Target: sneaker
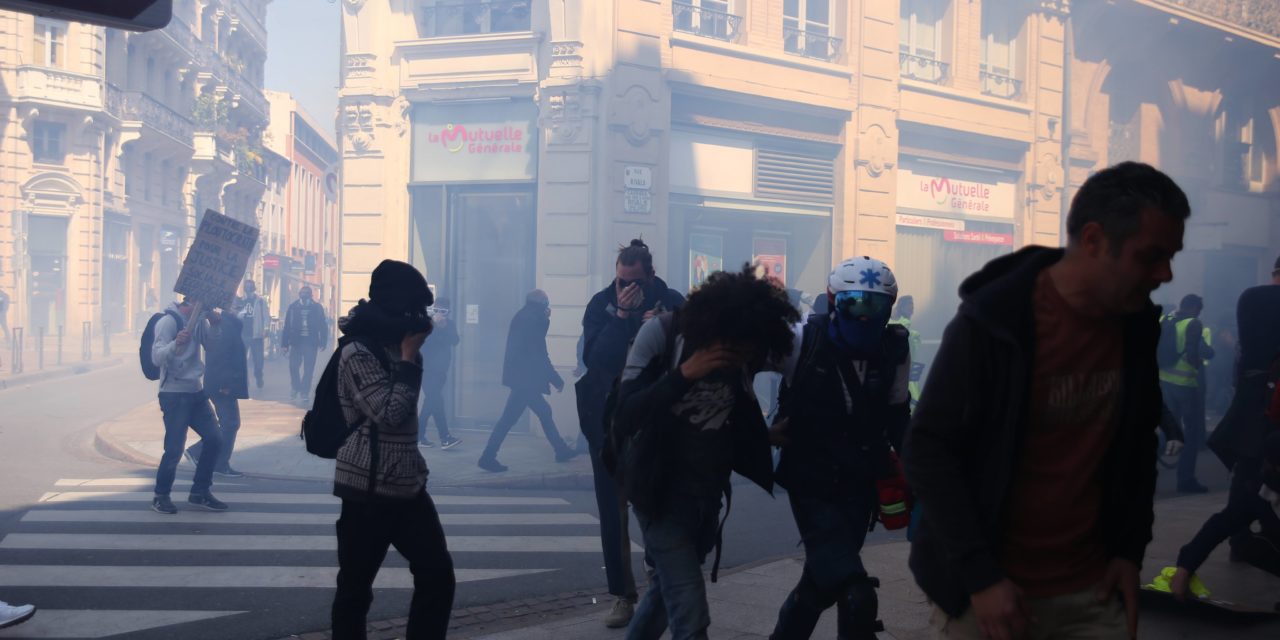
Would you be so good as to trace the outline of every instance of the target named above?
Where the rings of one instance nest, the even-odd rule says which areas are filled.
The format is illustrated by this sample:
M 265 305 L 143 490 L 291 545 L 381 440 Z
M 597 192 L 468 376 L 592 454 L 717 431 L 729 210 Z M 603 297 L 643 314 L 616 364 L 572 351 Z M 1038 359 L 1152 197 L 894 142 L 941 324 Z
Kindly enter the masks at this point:
M 245 474 L 228 466 L 224 469 L 214 471 L 215 475 L 230 478 L 242 478 Z
M 177 509 L 168 496 L 155 496 L 151 505 L 152 510 L 162 514 L 175 514 L 179 511 Z
M 33 617 L 37 607 L 31 605 L 12 605 L 0 600 L 0 629 L 18 625 L 28 620 Z
M 428 439 L 422 439 L 418 441 L 418 446 L 425 448 L 434 448 L 435 444 Z
M 609 614 L 605 617 L 604 621 L 605 627 L 614 629 L 626 627 L 630 622 L 634 614 L 634 604 L 628 599 L 620 596 L 616 600 Z
M 487 471 L 498 473 L 508 471 L 508 467 L 502 464 L 495 458 L 486 458 L 482 457 L 478 462 L 479 467 Z
M 462 439 L 452 436 L 448 436 L 443 438 L 441 442 L 441 449 L 445 450 L 450 449 L 462 443 Z
M 191 494 L 188 499 L 189 503 L 198 507 L 211 511 L 220 512 L 228 510 L 228 506 L 214 497 L 209 493 L 203 494 Z

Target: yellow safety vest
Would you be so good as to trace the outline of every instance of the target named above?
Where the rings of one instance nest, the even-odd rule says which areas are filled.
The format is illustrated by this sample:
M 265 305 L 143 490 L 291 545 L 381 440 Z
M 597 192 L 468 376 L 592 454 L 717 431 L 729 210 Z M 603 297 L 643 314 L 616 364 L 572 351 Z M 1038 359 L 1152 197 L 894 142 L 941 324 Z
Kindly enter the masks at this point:
M 1173 368 L 1160 370 L 1159 376 L 1161 381 L 1178 386 L 1189 387 L 1198 387 L 1197 370 L 1186 358 L 1187 342 L 1187 329 L 1193 318 L 1186 318 L 1175 323 L 1176 347 L 1179 357 Z
M 896 324 L 904 327 L 908 331 L 909 339 L 909 355 L 912 365 L 917 361 L 917 353 L 922 340 L 921 333 L 911 328 L 912 322 L 910 318 L 900 317 L 890 321 L 890 324 Z M 912 381 L 908 384 L 912 407 L 920 399 L 921 384 L 917 381 Z

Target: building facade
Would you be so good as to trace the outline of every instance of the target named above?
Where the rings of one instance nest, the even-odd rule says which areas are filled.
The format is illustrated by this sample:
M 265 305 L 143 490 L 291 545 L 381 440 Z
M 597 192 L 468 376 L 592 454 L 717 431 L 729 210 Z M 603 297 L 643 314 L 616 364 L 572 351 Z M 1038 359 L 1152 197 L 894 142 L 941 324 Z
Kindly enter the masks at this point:
M 150 313 L 173 298 L 172 287 L 202 211 L 213 209 L 253 224 L 267 185 L 259 138 L 268 116 L 262 85 L 267 42 L 264 24 L 267 0 L 181 0 L 175 3 L 173 22 L 164 30 L 139 34 L 0 11 L 0 151 L 0 284 L 13 298 L 9 324 L 50 335 L 60 327 L 77 337 L 84 328 L 96 335 L 139 329 Z
M 1277 82 L 1214 83 L 1242 65 L 1276 77 L 1280 42 L 1249 20 L 1205 13 L 1207 2 L 1143 0 L 1096 3 L 1030 0 L 491 0 L 344 0 L 339 144 L 343 160 L 341 296 L 345 308 L 363 295 L 370 271 L 384 256 L 411 260 L 440 288 L 462 333 L 450 396 L 462 424 L 486 424 L 505 395 L 499 384 L 506 325 L 530 288 L 546 289 L 554 307 L 550 340 L 553 361 L 567 372 L 573 368 L 582 312 L 589 297 L 611 280 L 617 247 L 642 235 L 655 251 L 660 277 L 684 292 L 712 271 L 754 261 L 807 298 L 823 294 L 829 267 L 845 255 L 871 255 L 888 260 L 917 304 L 917 325 L 934 343 L 956 308 L 959 281 L 990 259 L 1029 244 L 1061 245 L 1070 196 L 1090 173 L 1129 156 L 1166 168 L 1190 190 L 1198 210 L 1177 285 L 1202 290 L 1224 274 L 1256 281 L 1263 256 L 1280 248 L 1280 210 L 1275 177 Z M 1231 141 L 1244 138 L 1245 113 L 1213 111 L 1182 123 L 1188 105 L 1206 108 L 1204 94 L 1251 105 L 1249 151 Z M 1207 152 L 1219 158 L 1247 158 L 1249 179 L 1240 181 L 1235 159 L 1226 178 L 1204 179 Z M 1207 46 L 1228 43 L 1222 54 L 1199 59 L 1183 37 Z M 1141 43 L 1118 35 L 1133 28 L 1154 34 Z M 572 400 L 556 398 L 560 415 L 573 416 Z
M 272 314 L 281 317 L 302 286 L 311 286 L 317 301 L 331 314 L 336 307 L 337 245 L 340 235 L 337 202 L 337 177 L 338 155 L 332 135 L 304 110 L 292 96 L 286 93 L 268 90 L 266 94 L 270 107 L 270 121 L 265 138 L 265 146 L 287 162 L 287 174 L 283 184 L 283 209 L 263 225 L 280 241 L 271 251 L 264 251 L 262 258 L 263 293 L 272 301 Z

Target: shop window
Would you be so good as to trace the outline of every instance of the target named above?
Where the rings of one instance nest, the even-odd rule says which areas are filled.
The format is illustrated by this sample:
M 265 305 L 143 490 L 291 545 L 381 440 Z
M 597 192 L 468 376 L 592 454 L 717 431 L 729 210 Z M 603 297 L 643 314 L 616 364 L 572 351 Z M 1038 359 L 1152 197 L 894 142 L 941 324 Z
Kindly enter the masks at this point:
M 496 33 L 523 32 L 531 30 L 530 0 L 426 0 L 419 13 L 419 33 L 421 37 L 440 37 Z
M 783 22 L 784 48 L 788 53 L 828 61 L 835 60 L 840 54 L 841 40 L 832 36 L 833 0 L 785 0 Z
M 1021 80 L 1017 78 L 1018 37 L 1022 27 L 1022 15 L 994 3 L 984 6 L 982 18 L 982 39 L 980 45 L 980 80 L 982 93 L 1002 98 L 1014 98 L 1021 93 Z
M 725 41 L 737 41 L 742 17 L 734 14 L 731 0 L 674 0 L 672 4 L 673 18 L 673 28 L 677 31 Z
M 942 83 L 947 76 L 948 64 L 942 60 L 942 25 L 945 8 L 942 0 L 902 0 L 900 4 L 900 72 L 902 77 L 936 83 Z
M 35 25 L 34 41 L 32 60 L 34 64 L 47 67 L 66 68 L 66 51 L 67 23 L 63 22 L 36 18 Z
M 65 145 L 66 131 L 66 124 L 39 121 L 34 124 L 31 136 L 33 157 L 36 162 L 51 164 L 61 164 L 65 161 L 66 151 Z

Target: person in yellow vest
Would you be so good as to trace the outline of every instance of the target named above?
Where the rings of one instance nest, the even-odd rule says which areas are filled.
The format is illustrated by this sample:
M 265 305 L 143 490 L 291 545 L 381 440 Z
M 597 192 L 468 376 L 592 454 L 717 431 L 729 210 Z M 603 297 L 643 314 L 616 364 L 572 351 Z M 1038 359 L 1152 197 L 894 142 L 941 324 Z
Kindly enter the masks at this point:
M 1194 294 L 1189 294 L 1183 298 L 1177 311 L 1163 319 L 1161 325 L 1167 330 L 1171 327 L 1176 356 L 1172 362 L 1162 362 L 1159 375 L 1162 393 L 1166 404 L 1182 425 L 1185 436 L 1185 445 L 1179 457 L 1177 468 L 1177 490 L 1182 493 L 1204 493 L 1209 490 L 1195 477 L 1198 454 L 1205 440 L 1205 413 L 1200 372 L 1206 360 L 1211 359 L 1214 354 L 1204 337 L 1205 330 L 1199 318 L 1203 308 L 1203 298 Z
M 907 329 L 909 336 L 908 340 L 911 364 L 909 387 L 910 401 L 913 408 L 920 396 L 920 383 L 924 366 L 918 359 L 919 349 L 922 340 L 920 332 L 912 328 L 912 320 L 914 313 L 914 300 L 912 296 L 908 295 L 901 297 L 897 305 L 895 316 L 889 323 L 899 325 Z

